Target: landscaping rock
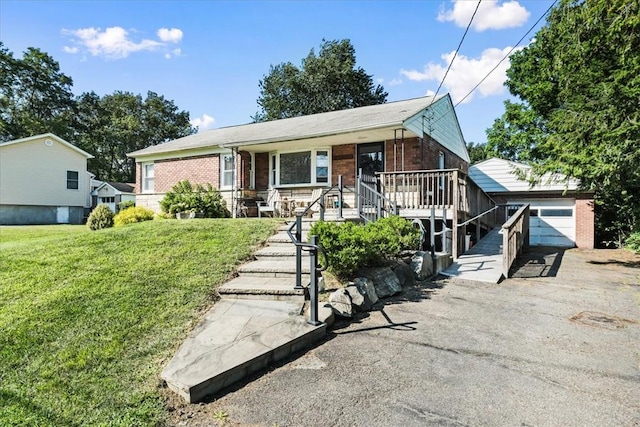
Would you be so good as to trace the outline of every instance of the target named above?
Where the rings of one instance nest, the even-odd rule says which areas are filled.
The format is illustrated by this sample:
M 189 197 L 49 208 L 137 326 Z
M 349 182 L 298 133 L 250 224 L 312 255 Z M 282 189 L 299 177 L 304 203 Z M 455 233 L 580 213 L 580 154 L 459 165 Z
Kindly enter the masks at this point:
M 412 286 L 414 283 L 414 273 L 410 266 L 401 260 L 396 260 L 391 267 L 394 273 L 398 279 L 402 287 Z
M 339 289 L 329 295 L 329 304 L 333 310 L 336 315 L 343 317 L 349 318 L 353 317 L 353 308 L 350 295 L 345 289 Z
M 411 261 L 410 267 L 414 274 L 415 280 L 422 281 L 427 279 L 433 275 L 433 261 L 430 252 L 417 251 Z
M 365 300 L 365 306 L 371 307 L 378 302 L 379 299 L 376 293 L 375 288 L 373 282 L 369 278 L 365 277 L 359 277 L 349 284 L 353 284 L 358 290 L 360 294 L 364 296 Z
M 352 305 L 357 311 L 365 311 L 371 309 L 371 304 L 366 304 L 367 300 L 365 297 L 355 285 L 351 285 L 344 288 L 348 292 L 351 299 Z
M 375 288 L 376 293 L 379 298 L 385 298 L 396 294 L 402 291 L 402 288 L 398 279 L 391 269 L 388 267 L 380 267 L 376 268 L 364 269 L 364 274 L 372 280 Z
M 325 323 L 329 327 L 333 325 L 335 318 L 334 311 L 331 305 L 326 303 L 318 307 L 318 321 Z

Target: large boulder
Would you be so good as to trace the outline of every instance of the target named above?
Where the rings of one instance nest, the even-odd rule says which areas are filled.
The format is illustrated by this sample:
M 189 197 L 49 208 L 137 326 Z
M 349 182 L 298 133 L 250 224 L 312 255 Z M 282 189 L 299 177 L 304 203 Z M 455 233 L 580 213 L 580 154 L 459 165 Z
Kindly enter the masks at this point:
M 391 266 L 394 273 L 398 279 L 402 287 L 412 286 L 414 283 L 414 273 L 410 266 L 401 260 L 395 260 Z
M 352 304 L 356 311 L 365 311 L 371 309 L 371 303 L 367 304 L 367 299 L 363 293 L 359 290 L 357 286 L 353 285 L 348 285 L 345 289 L 349 294 Z
M 383 298 L 391 296 L 401 292 L 402 288 L 398 279 L 391 269 L 388 267 L 377 267 L 375 268 L 368 268 L 363 271 L 364 275 L 372 280 L 375 288 L 376 293 L 379 298 Z
M 338 289 L 329 295 L 329 304 L 336 315 L 347 318 L 353 317 L 353 308 L 351 298 L 348 292 L 344 289 Z
M 318 309 L 318 321 L 325 323 L 329 327 L 333 325 L 335 318 L 334 311 L 332 307 L 328 302 L 324 304 L 319 306 Z
M 430 252 L 417 251 L 414 255 L 411 260 L 410 267 L 414 274 L 415 279 L 419 281 L 425 280 L 429 278 L 433 275 L 433 260 L 431 256 Z
M 377 303 L 379 299 L 376 292 L 375 287 L 372 280 L 367 277 L 359 277 L 349 284 L 352 284 L 356 287 L 358 291 L 365 299 L 364 306 L 372 307 L 373 305 Z

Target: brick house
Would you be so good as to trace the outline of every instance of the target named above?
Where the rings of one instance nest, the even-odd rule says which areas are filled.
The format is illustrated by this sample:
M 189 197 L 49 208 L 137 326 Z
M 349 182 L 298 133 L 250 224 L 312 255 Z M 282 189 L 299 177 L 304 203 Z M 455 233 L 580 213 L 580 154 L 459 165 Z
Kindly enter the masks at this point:
M 260 123 L 256 123 L 209 130 L 128 154 L 136 160 L 136 204 L 159 210 L 159 201 L 175 183 L 187 179 L 193 183 L 210 183 L 221 191 L 230 207 L 236 197 L 265 197 L 268 188 L 278 188 L 281 194 L 295 198 L 303 197 L 315 188 L 328 188 L 337 183 L 338 176 L 342 174 L 344 186 L 354 187 L 360 167 L 370 174 L 404 171 L 444 169 L 468 170 L 469 159 L 462 133 L 449 95 L 442 95 L 436 99 L 425 97 L 383 104 Z
M 469 167 L 469 177 L 499 205 L 505 205 L 500 214 L 503 220 L 525 203 L 530 205 L 530 245 L 574 247 L 590 249 L 594 247 L 594 236 L 595 222 L 593 192 L 579 192 L 579 182 L 559 175 L 542 177 L 541 181 L 531 186 L 527 179 L 530 167 L 526 165 L 497 158 L 492 158 Z

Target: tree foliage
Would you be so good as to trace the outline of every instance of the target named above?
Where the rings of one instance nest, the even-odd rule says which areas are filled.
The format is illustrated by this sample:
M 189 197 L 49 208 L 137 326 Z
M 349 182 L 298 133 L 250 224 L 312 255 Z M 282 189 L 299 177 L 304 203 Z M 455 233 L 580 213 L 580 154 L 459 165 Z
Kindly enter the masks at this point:
M 71 89 L 73 83 L 71 78 L 60 71 L 59 65 L 51 56 L 37 48 L 29 47 L 22 58 L 14 58 L 13 54 L 0 41 L 0 141 L 12 140 L 49 132 L 54 133 L 64 138 L 68 137 L 70 133 L 69 121 L 73 113 L 74 101 Z
M 348 39 L 322 42 L 317 56 L 313 48 L 298 68 L 290 62 L 271 66 L 269 72 L 259 83 L 260 95 L 257 101 L 260 109 L 253 119 L 257 121 L 265 121 L 384 103 L 388 94 L 381 85 L 374 84 L 372 77 L 361 67 L 356 66 L 355 49 Z
M 551 12 L 544 27 L 538 32 L 530 45 L 512 56 L 506 84 L 512 94 L 520 98 L 521 103 L 507 103 L 505 113 L 488 132 L 489 147 L 505 157 L 532 162 L 538 175 L 547 172 L 558 172 L 580 179 L 584 190 L 595 191 L 598 239 L 621 243 L 631 231 L 640 227 L 640 107 L 640 3 L 621 0 L 563 0 Z
M 185 111 L 179 111 L 177 106 L 171 101 L 153 92 L 148 92 L 146 98 L 129 92 L 116 91 L 112 94 L 101 97 L 93 92 L 83 93 L 77 100 L 77 114 L 74 121 L 74 141 L 83 149 L 93 154 L 95 158 L 89 160 L 89 169 L 103 180 L 121 182 L 130 182 L 135 180 L 135 167 L 134 160 L 127 157 L 127 153 L 188 135 L 196 132 L 189 122 L 189 114 Z

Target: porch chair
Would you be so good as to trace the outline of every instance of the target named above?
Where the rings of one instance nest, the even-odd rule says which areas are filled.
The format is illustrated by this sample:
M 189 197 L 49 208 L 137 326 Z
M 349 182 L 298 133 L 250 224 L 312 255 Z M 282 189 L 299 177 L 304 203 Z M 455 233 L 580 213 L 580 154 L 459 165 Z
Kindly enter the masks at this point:
M 258 210 L 258 216 L 261 217 L 262 212 L 266 213 L 270 212 L 271 216 L 275 216 L 278 211 L 279 204 L 281 200 L 279 192 L 277 189 L 270 189 L 266 201 L 256 201 L 257 206 Z

